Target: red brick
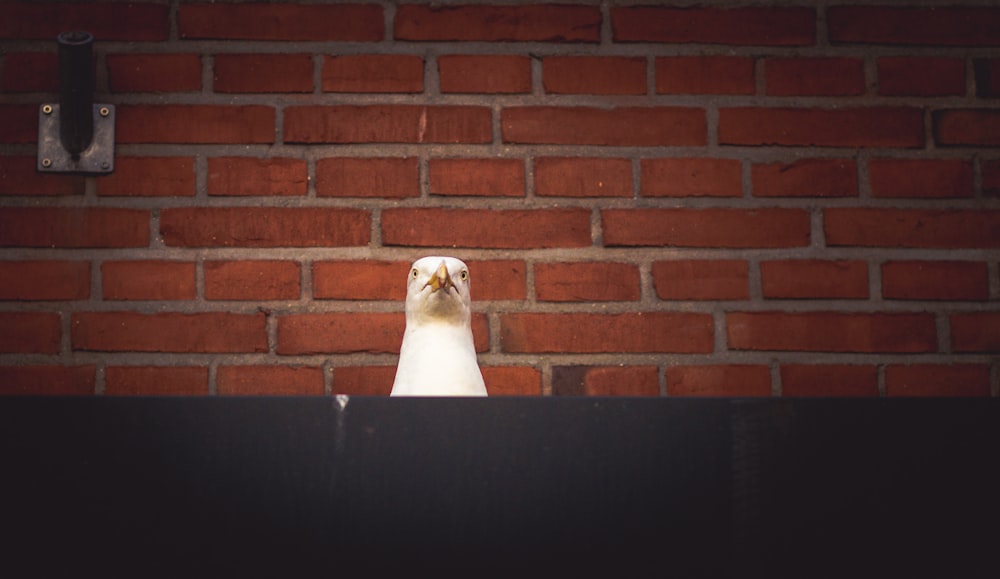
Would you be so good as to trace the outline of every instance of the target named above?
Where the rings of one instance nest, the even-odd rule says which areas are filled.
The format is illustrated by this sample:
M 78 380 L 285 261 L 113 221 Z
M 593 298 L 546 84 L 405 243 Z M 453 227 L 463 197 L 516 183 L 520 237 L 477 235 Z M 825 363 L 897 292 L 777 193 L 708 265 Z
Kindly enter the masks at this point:
M 278 341 L 277 354 L 284 355 L 367 353 L 398 353 L 405 326 L 405 316 L 401 313 L 316 313 L 279 316 L 277 326 Z M 489 333 L 487 317 L 483 314 L 473 314 L 472 327 L 477 351 L 486 351 L 489 347 Z
M 526 279 L 526 265 L 524 261 L 518 260 L 494 260 L 482 261 L 474 260 L 468 262 L 472 284 L 472 297 L 473 301 L 498 300 L 523 300 L 527 298 Z
M 612 31 L 614 42 L 648 42 L 690 44 L 711 44 L 769 46 L 804 46 L 814 44 L 816 34 L 815 11 L 811 8 L 788 8 L 766 7 L 718 8 L 639 6 L 627 6 L 611 8 Z
M 193 157 L 120 157 L 115 160 L 115 172 L 97 180 L 97 193 L 102 196 L 139 196 L 164 197 L 168 196 L 187 197 L 195 196 L 196 190 L 196 181 Z
M 525 180 L 524 162 L 520 159 L 492 158 L 475 159 L 471 158 L 453 158 L 449 159 L 431 159 L 429 165 L 430 194 L 439 195 L 468 196 L 500 196 L 523 197 Z
M 678 366 L 666 368 L 667 396 L 699 396 L 767 397 L 771 396 L 770 369 L 765 365 L 715 365 L 713 366 Z
M 728 347 L 732 350 L 741 350 L 881 353 L 909 353 L 934 352 L 937 348 L 934 314 L 916 313 L 767 312 L 734 312 L 726 314 Z
M 1000 228 L 1000 211 L 980 210 L 959 210 L 868 208 L 829 208 L 824 210 L 824 223 L 826 243 L 831 246 L 891 247 L 922 248 L 1000 248 L 1000 237 L 994 233 Z
M 937 144 L 944 146 L 1000 146 L 1000 111 L 993 109 L 969 109 L 961 110 L 937 110 L 932 113 L 934 126 L 934 138 Z
M 967 161 L 959 159 L 872 159 L 869 163 L 869 178 L 873 197 L 896 198 L 967 198 L 973 196 L 973 173 L 971 164 Z
M 1000 197 L 1000 160 L 993 160 L 991 161 L 983 161 L 981 166 L 982 178 L 982 187 L 984 195 L 996 197 Z
M 6 93 L 31 92 L 42 92 L 55 93 L 59 91 L 58 58 L 57 53 L 46 53 L 30 52 L 24 53 L 12 52 L 5 55 L 0 70 L 0 88 Z
M 990 59 L 973 59 L 976 90 L 976 96 L 980 98 L 992 98 L 1000 96 L 1000 58 L 994 58 Z
M 262 365 L 248 365 L 244 366 L 222 366 L 217 370 L 216 387 L 218 395 L 254 395 L 277 396 L 294 396 L 298 395 L 319 396 L 324 395 L 324 380 L 323 369 L 318 367 L 272 366 Z
M 918 96 L 922 97 L 961 96 L 966 93 L 965 64 L 961 58 L 939 57 L 907 57 L 882 57 L 877 60 L 878 78 L 878 94 L 884 96 Z
M 754 64 L 753 58 L 725 56 L 676 56 L 672 57 L 658 57 L 655 62 L 656 90 L 657 94 L 708 94 L 731 95 L 750 95 L 755 93 Z
M 322 91 L 327 92 L 350 93 L 421 93 L 424 88 L 423 76 L 424 70 L 424 62 L 422 57 L 414 55 L 347 55 L 343 56 L 325 56 L 322 72 Z
M 859 58 L 834 57 L 818 58 L 770 58 L 765 61 L 766 94 L 773 96 L 857 96 L 865 93 L 865 82 L 863 61 Z
M 860 260 L 850 260 L 832 261 L 815 259 L 813 260 L 782 260 L 764 261 L 760 263 L 762 292 L 765 299 L 865 299 L 869 298 L 867 263 Z
M 858 179 L 856 162 L 851 159 L 804 159 L 785 163 L 754 164 L 751 170 L 754 197 L 858 197 Z
M 308 180 L 306 161 L 298 159 L 280 158 L 220 157 L 208 159 L 207 194 L 214 196 L 306 196 Z
M 417 157 L 361 158 L 338 157 L 319 159 L 316 164 L 316 194 L 320 197 L 372 197 L 395 198 L 416 197 L 420 195 L 419 161 Z
M 74 175 L 41 174 L 37 170 L 37 158 L 33 156 L 0 156 L 0 196 L 48 196 L 81 195 L 85 192 L 85 177 Z
M 904 147 L 915 148 L 924 146 L 923 111 L 917 108 L 889 107 L 821 109 L 809 108 L 766 108 L 743 107 L 719 109 L 719 143 L 726 145 L 826 146 L 833 147 Z
M 0 209 L 0 247 L 102 248 L 146 247 L 150 244 L 149 212 L 145 210 L 110 208 L 60 208 L 38 207 L 9 207 Z
M 0 261 L 0 279 L 5 280 L 0 286 L 0 300 L 48 301 L 79 300 L 88 298 L 90 294 L 90 263 L 83 261 L 47 261 Z
M 601 13 L 597 6 L 547 5 L 515 5 L 493 6 L 470 5 L 440 6 L 417 4 L 405 4 L 397 8 L 394 26 L 394 39 L 408 41 L 471 41 L 500 42 L 510 41 L 523 42 L 531 41 L 550 42 L 596 42 L 600 40 Z
M 987 265 L 983 262 L 941 261 L 890 261 L 882 264 L 882 296 L 887 299 L 920 300 L 989 300 L 988 277 Z
M 498 367 L 485 366 L 481 368 L 489 396 L 541 396 L 541 372 L 536 368 L 520 366 Z
M 512 353 L 651 353 L 658 352 L 681 353 L 711 353 L 713 349 L 713 323 L 711 314 L 670 312 L 631 312 L 620 314 L 559 313 L 514 313 L 501 315 L 501 340 L 503 352 Z
M 542 59 L 542 79 L 545 92 L 555 94 L 645 95 L 647 91 L 646 72 L 646 59 L 642 57 L 554 56 Z
M 879 396 L 878 387 L 877 367 L 869 365 L 847 365 L 825 364 L 821 365 L 801 364 L 783 364 L 780 369 L 783 396 L 788 397 L 875 397 Z
M 371 105 L 364 106 L 295 106 L 285 109 L 284 126 L 284 141 L 290 143 L 487 143 L 492 142 L 492 114 L 489 108 L 476 106 Z
M 996 31 L 1000 25 L 1000 11 L 994 8 L 944 7 L 929 8 L 872 6 L 835 6 L 829 8 L 827 16 L 830 40 L 834 43 L 851 43 L 905 45 L 990 46 L 1000 45 Z
M 103 300 L 192 300 L 196 298 L 195 277 L 195 264 L 191 262 L 141 260 L 143 261 L 105 261 L 101 266 Z
M 61 33 L 70 30 L 85 30 L 92 34 L 97 41 L 158 41 L 167 40 L 169 33 L 169 7 L 164 4 L 142 3 L 96 3 L 44 2 L 25 2 L 0 3 L 0 39 L 37 39 L 52 41 Z
M 175 396 L 208 395 L 208 368 L 204 366 L 110 366 L 105 369 L 105 395 Z
M 108 83 L 111 93 L 168 92 L 196 92 L 201 90 L 201 55 L 193 53 L 186 54 L 108 54 L 106 58 L 108 70 Z
M 440 92 L 447 93 L 521 94 L 531 92 L 531 60 L 529 56 L 515 55 L 442 55 L 437 58 Z
M 632 197 L 632 165 L 630 159 L 605 158 L 542 157 L 536 159 L 534 168 L 535 192 L 538 196 L 589 197 Z
M 503 141 L 507 143 L 619 146 L 698 146 L 707 144 L 707 127 L 705 110 L 697 108 L 671 107 L 625 107 L 610 109 L 579 107 L 524 106 L 504 108 L 501 114 Z
M 393 208 L 382 210 L 382 243 L 387 246 L 448 247 L 520 249 L 567 247 L 585 247 L 591 245 L 590 222 L 590 210 L 580 208 L 516 210 L 413 208 Z
M 978 312 L 974 313 L 959 313 L 950 315 L 951 337 L 952 349 L 957 352 L 978 352 L 995 354 L 1000 348 L 1000 312 Z
M 308 93 L 313 91 L 313 63 L 311 54 L 219 54 L 215 56 L 213 89 L 218 93 Z
M 239 106 L 221 105 L 122 105 L 117 108 L 116 142 L 124 144 L 129 143 L 221 144 L 269 144 L 275 141 L 275 111 L 271 106 L 248 105 Z
M 170 312 L 166 313 L 147 314 L 132 312 L 83 312 L 73 314 L 71 330 L 73 349 L 80 351 L 128 352 L 224 353 L 266 352 L 268 348 L 264 314 L 203 313 L 187 314 Z
M 555 366 L 552 372 L 552 390 L 554 395 L 573 396 L 659 396 L 659 383 L 658 368 L 654 366 Z
M 749 279 L 747 262 L 742 260 L 672 260 L 654 262 L 652 266 L 653 281 L 657 296 L 663 300 L 749 300 Z
M 638 268 L 633 264 L 588 262 L 576 263 L 537 263 L 534 268 L 535 272 L 535 290 L 538 301 L 569 302 L 592 301 L 636 301 L 640 299 L 640 280 Z
M 915 364 L 913 365 L 888 365 L 885 370 L 886 394 L 891 397 L 900 396 L 963 397 L 990 397 L 990 367 L 985 364 Z
M 47 395 L 56 396 L 79 395 L 93 395 L 95 391 L 95 377 L 96 367 L 92 365 L 80 366 L 0 366 L 0 395 Z
M 160 229 L 165 245 L 183 247 L 326 247 L 367 245 L 370 237 L 370 213 L 366 210 L 342 208 L 219 207 L 164 208 L 160 218 Z
M 60 349 L 61 333 L 61 321 L 58 313 L 40 312 L 0 312 L 0 326 L 3 330 L 0 334 L 0 352 L 7 353 L 34 354 L 58 354 Z
M 401 261 L 349 260 L 315 261 L 312 266 L 312 280 L 313 298 L 318 299 L 359 300 L 365 301 L 378 300 L 403 301 L 406 296 L 406 277 L 409 271 L 409 262 Z
M 384 39 L 384 23 L 383 8 L 376 4 L 323 5 L 255 3 L 202 3 L 198 4 L 183 4 L 178 9 L 178 31 L 182 39 L 205 39 L 281 41 L 309 41 L 376 42 Z
M 293 261 L 262 261 L 205 261 L 204 266 L 204 286 L 205 300 L 297 300 L 300 296 L 300 264 Z
M 651 246 L 753 248 L 807 247 L 810 239 L 810 219 L 807 211 L 802 209 L 773 208 L 752 210 L 721 208 L 696 209 L 684 208 L 664 208 L 660 209 L 605 209 L 601 211 L 605 246 Z
M 641 194 L 645 197 L 740 197 L 742 193 L 741 165 L 739 160 L 731 159 L 687 158 L 665 158 L 661 159 L 642 159 L 640 163 L 641 179 Z
M 394 381 L 396 366 L 354 366 L 338 367 L 334 369 L 333 380 L 333 394 L 339 394 L 366 396 L 389 396 Z
M 32 144 L 37 142 L 39 106 L 35 104 L 0 104 L 0 124 L 4 129 L 0 134 L 0 143 L 17 144 Z

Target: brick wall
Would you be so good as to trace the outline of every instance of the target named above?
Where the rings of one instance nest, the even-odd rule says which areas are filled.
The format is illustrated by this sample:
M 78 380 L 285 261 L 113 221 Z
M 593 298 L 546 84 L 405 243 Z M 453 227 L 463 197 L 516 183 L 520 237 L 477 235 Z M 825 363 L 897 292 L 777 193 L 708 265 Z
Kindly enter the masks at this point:
M 925 1 L 877 8 L 861 2 L 685 3 L 574 2 L 459 5 L 360 1 L 354 5 L 317 2 L 258 4 L 164 2 L 0 3 L 0 393 L 101 394 L 387 394 L 403 329 L 402 301 L 408 262 L 425 254 L 453 254 L 471 263 L 477 349 L 491 394 L 998 396 L 1000 375 L 1000 10 L 980 3 L 931 9 Z M 104 178 L 40 175 L 35 172 L 38 106 L 58 90 L 54 35 L 76 28 L 96 35 L 97 100 L 118 106 L 116 172 Z

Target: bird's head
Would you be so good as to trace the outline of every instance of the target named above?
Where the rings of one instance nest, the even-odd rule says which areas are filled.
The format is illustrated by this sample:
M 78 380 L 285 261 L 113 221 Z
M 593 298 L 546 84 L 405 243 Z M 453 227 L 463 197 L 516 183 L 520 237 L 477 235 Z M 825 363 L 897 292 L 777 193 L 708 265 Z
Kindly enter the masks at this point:
M 471 317 L 470 278 L 467 265 L 461 260 L 452 257 L 428 256 L 417 260 L 411 265 L 407 287 L 406 310 L 408 320 L 421 321 L 435 321 L 459 323 L 466 323 Z

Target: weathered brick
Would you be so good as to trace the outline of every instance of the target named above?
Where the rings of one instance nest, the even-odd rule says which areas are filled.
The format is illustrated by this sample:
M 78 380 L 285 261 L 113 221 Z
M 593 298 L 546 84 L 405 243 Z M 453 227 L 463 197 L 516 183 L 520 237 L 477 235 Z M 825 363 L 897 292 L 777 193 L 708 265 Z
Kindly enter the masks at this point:
M 58 56 L 54 53 L 24 52 L 10 52 L 4 57 L 0 73 L 0 89 L 7 93 L 32 92 L 42 92 L 55 93 L 59 91 Z
M 101 265 L 102 285 L 102 297 L 106 300 L 192 300 L 196 298 L 195 277 L 195 266 L 194 262 L 142 260 L 133 261 L 106 261 Z
M 306 4 L 236 3 L 211 3 L 189 4 L 185 3 L 178 8 L 178 31 L 182 39 L 204 39 L 285 41 L 377 42 L 384 38 L 384 19 L 382 6 L 375 4 L 316 5 Z
M 766 94 L 773 96 L 856 96 L 865 93 L 865 81 L 863 60 L 859 58 L 837 57 L 797 57 L 795 58 L 770 58 L 765 61 Z
M 535 159 L 534 167 L 535 193 L 539 196 L 586 197 L 632 197 L 632 165 L 630 160 L 616 158 L 542 157 Z
M 902 147 L 915 148 L 924 146 L 923 110 L 917 108 L 901 107 L 839 108 L 835 109 L 738 107 L 719 109 L 719 144 L 730 145 L 827 146 L 832 147 Z
M 363 396 L 389 396 L 395 376 L 396 366 L 348 366 L 335 368 L 333 375 L 333 393 Z
M 806 260 L 767 260 L 760 263 L 762 293 L 765 299 L 865 299 L 869 298 L 867 263 L 860 260 L 841 260 L 837 261 L 816 259 Z
M 961 58 L 941 57 L 921 57 L 902 56 L 898 57 L 882 57 L 877 60 L 878 80 L 878 94 L 884 96 L 914 96 L 923 97 L 962 96 L 966 93 L 965 64 Z
M 43 312 L 0 312 L 0 326 L 3 330 L 0 334 L 0 352 L 5 353 L 34 354 L 58 354 L 60 349 L 61 331 L 61 322 L 59 313 Z
M 663 300 L 745 300 L 749 298 L 749 278 L 747 261 L 742 260 L 672 260 L 653 262 L 652 273 L 655 290 L 658 297 Z
M 1000 58 L 983 58 L 973 60 L 976 90 L 976 96 L 980 98 L 992 98 L 1000 96 Z
M 731 159 L 687 158 L 665 158 L 661 159 L 642 159 L 640 163 L 640 172 L 641 194 L 645 197 L 740 197 L 742 193 L 741 165 L 739 160 Z
M 735 350 L 834 352 L 881 353 L 919 353 L 937 351 L 937 342 L 934 315 L 929 313 L 855 313 L 833 312 L 732 312 L 726 314 L 728 348 Z
M 165 245 L 184 247 L 326 247 L 367 245 L 370 235 L 370 211 L 345 208 L 215 207 L 164 208 L 160 218 L 160 229 Z
M 988 273 L 986 263 L 982 262 L 948 261 L 890 261 L 882 264 L 882 294 L 885 299 L 919 300 L 989 300 Z
M 641 57 L 569 56 L 552 56 L 542 59 L 542 79 L 545 92 L 555 94 L 642 95 L 647 93 L 646 72 L 646 59 Z
M 524 106 L 504 108 L 501 114 L 502 137 L 504 142 L 526 144 L 562 144 L 620 146 L 697 146 L 707 144 L 707 127 L 705 110 L 698 108 L 674 107 L 624 107 L 609 109 L 578 107 Z
M 993 109 L 950 109 L 946 110 L 935 110 L 932 114 L 934 126 L 934 138 L 936 143 L 943 146 L 970 146 L 989 147 L 1000 146 L 1000 111 Z
M 287 396 L 301 395 L 318 396 L 324 394 L 324 376 L 322 367 L 311 367 L 256 365 L 246 365 L 242 366 L 219 366 L 216 379 L 216 390 L 219 395 L 274 395 Z
M 859 192 L 857 167 L 854 159 L 805 159 L 784 163 L 754 164 L 751 170 L 753 193 L 754 197 L 857 197 Z
M 468 262 L 472 287 L 471 293 L 473 301 L 498 300 L 523 300 L 527 298 L 526 279 L 527 266 L 523 260 L 472 260 Z
M 786 397 L 875 397 L 879 396 L 878 387 L 877 367 L 869 365 L 811 364 L 782 364 L 780 368 L 782 395 Z
M 552 370 L 552 394 L 559 396 L 659 396 L 658 368 L 654 366 L 554 366 Z
M 209 391 L 208 384 L 209 373 L 207 366 L 108 366 L 105 370 L 105 395 L 175 396 L 186 396 L 207 395 Z
M 326 56 L 323 63 L 322 76 L 322 91 L 327 92 L 350 93 L 421 93 L 424 88 L 424 62 L 422 57 L 414 55 L 345 55 L 341 56 Z
M 927 364 L 897 365 L 893 364 L 886 367 L 885 372 L 886 394 L 891 397 L 900 396 L 963 397 L 990 397 L 990 367 L 985 364 Z
M 31 39 L 54 40 L 59 34 L 68 30 L 85 30 L 101 41 L 158 41 L 167 40 L 169 33 L 169 8 L 166 4 L 143 3 L 118 3 L 36 2 L 25 1 L 0 3 L 0 39 Z
M 106 248 L 147 247 L 150 239 L 149 211 L 117 208 L 64 208 L 34 207 L 0 207 L 0 247 Z
M 116 142 L 121 143 L 231 144 L 269 144 L 275 141 L 275 111 L 271 106 L 249 105 L 137 105 L 119 105 L 116 114 Z
M 277 260 L 256 260 L 252 261 L 205 261 L 204 266 L 204 292 L 206 300 L 297 300 L 300 296 L 300 266 L 298 262 Z
M 668 396 L 700 396 L 769 397 L 771 393 L 770 370 L 766 365 L 715 365 L 695 366 L 669 366 L 666 371 L 667 392 Z
M 520 55 L 442 55 L 437 58 L 440 92 L 447 93 L 517 94 L 531 92 L 531 57 Z
M 714 347 L 712 315 L 708 314 L 677 312 L 631 312 L 620 314 L 560 313 L 510 313 L 501 315 L 501 343 L 504 353 L 648 353 L 659 352 L 682 353 L 711 353 Z
M 367 353 L 399 353 L 406 319 L 402 313 L 318 313 L 286 315 L 278 317 L 277 328 L 278 339 L 277 354 L 284 355 Z M 486 351 L 489 347 L 489 335 L 488 322 L 484 314 L 473 314 L 472 327 L 477 351 Z
M 202 89 L 201 75 L 202 65 L 200 55 L 195 53 L 183 54 L 108 54 L 106 58 L 108 70 L 108 83 L 111 93 L 170 92 L 196 92 Z
M 187 197 L 195 196 L 196 190 L 196 180 L 193 157 L 120 157 L 115 160 L 115 171 L 109 175 L 97 180 L 97 193 L 102 196 L 139 196 L 164 197 L 168 196 Z
M 17 144 L 32 144 L 37 142 L 39 105 L 35 104 L 0 104 L 0 126 L 4 127 L 4 131 L 0 131 L 0 143 Z
M 973 173 L 971 163 L 962 159 L 871 159 L 869 163 L 869 179 L 873 197 L 891 198 L 967 198 L 973 196 Z
M 409 271 L 409 262 L 401 261 L 349 260 L 315 261 L 312 266 L 312 280 L 313 298 L 318 299 L 359 300 L 379 300 L 404 301 L 406 296 L 406 277 Z
M 951 330 L 951 342 L 953 350 L 957 352 L 970 352 L 995 353 L 1000 350 L 1000 312 L 974 312 L 950 314 L 949 319 Z
M 420 195 L 419 161 L 417 157 L 360 158 L 338 157 L 319 159 L 316 164 L 316 194 L 320 197 L 372 197 L 395 198 L 416 197 Z
M 582 42 L 596 42 L 600 40 L 601 13 L 597 6 L 582 6 L 549 4 L 543 5 L 503 5 L 497 6 L 479 5 L 440 6 L 420 4 L 405 4 L 397 8 L 394 24 L 394 38 L 398 40 L 419 41 L 478 41 L 495 42 L 499 41 Z
M 33 366 L 0 366 L 0 395 L 64 396 L 73 395 L 93 395 L 95 391 L 95 379 L 96 367 L 92 365 L 82 365 L 66 366 L 56 365 L 44 366 L 37 365 Z
M 470 196 L 503 196 L 524 197 L 525 173 L 523 159 L 491 158 L 450 158 L 448 159 L 432 159 L 429 163 L 429 173 L 430 193 L 437 195 Z
M 208 170 L 207 189 L 210 196 L 303 196 L 307 194 L 308 180 L 306 161 L 300 159 L 280 158 L 218 157 L 208 159 Z
M 569 302 L 594 301 L 637 301 L 640 297 L 640 280 L 638 268 L 634 265 L 621 263 L 579 262 L 575 263 L 538 263 L 534 265 L 535 279 L 535 290 L 538 301 Z
M 753 58 L 729 56 L 673 56 L 669 57 L 657 57 L 655 61 L 656 89 L 657 94 L 707 94 L 730 95 L 749 95 L 755 93 L 754 63 Z
M 482 366 L 481 370 L 487 390 L 489 396 L 502 396 L 506 395 L 519 396 L 536 396 L 541 395 L 541 372 L 536 368 L 521 366 Z
M 809 245 L 810 227 L 808 212 L 801 209 L 774 208 L 751 210 L 723 208 L 695 209 L 683 208 L 665 208 L 661 209 L 605 209 L 601 211 L 605 246 L 656 246 L 754 248 L 801 247 Z
M 728 8 L 698 7 L 624 6 L 611 8 L 612 30 L 614 42 L 648 42 L 690 44 L 713 44 L 767 46 L 804 46 L 814 44 L 816 34 L 815 11 L 811 8 L 789 7 L 750 7 Z
M 983 161 L 981 165 L 982 181 L 982 188 L 984 195 L 996 197 L 1000 197 L 1000 160 L 993 160 L 991 161 Z
M 312 56 L 308 54 L 219 54 L 215 56 L 213 88 L 216 93 L 308 93 L 313 91 L 313 69 Z
M 582 208 L 520 210 L 409 208 L 393 208 L 382 210 L 382 243 L 387 246 L 452 247 L 519 249 L 591 246 L 590 211 Z
M 824 226 L 826 243 L 832 246 L 890 247 L 923 248 L 1000 248 L 1000 237 L 994 234 L 1000 226 L 1000 211 L 977 210 L 864 208 L 829 208 L 824 210 Z
M 268 348 L 264 314 L 240 314 L 217 312 L 186 314 L 173 312 L 148 314 L 132 312 L 79 312 L 72 315 L 71 332 L 73 349 L 80 351 L 126 352 L 226 353 L 237 353 L 266 352 Z
M 0 285 L 0 300 L 29 301 L 46 301 L 79 300 L 88 298 L 90 294 L 90 263 L 82 261 L 42 260 L 27 260 L 23 261 L 0 261 L 0 279 L 4 280 Z
M 996 46 L 1000 44 L 996 31 L 1000 25 L 1000 10 L 993 8 L 949 7 L 833 6 L 828 9 L 827 17 L 830 41 L 836 43 L 910 45 L 978 46 Z
M 290 143 L 486 143 L 492 142 L 492 113 L 488 107 L 470 106 L 370 105 L 362 106 L 338 105 L 334 106 L 294 106 L 286 109 L 284 119 L 284 141 Z
M 37 171 L 37 158 L 33 156 L 0 156 L 0 196 L 57 196 L 82 195 L 85 190 L 85 178 L 81 176 L 60 174 L 44 174 Z

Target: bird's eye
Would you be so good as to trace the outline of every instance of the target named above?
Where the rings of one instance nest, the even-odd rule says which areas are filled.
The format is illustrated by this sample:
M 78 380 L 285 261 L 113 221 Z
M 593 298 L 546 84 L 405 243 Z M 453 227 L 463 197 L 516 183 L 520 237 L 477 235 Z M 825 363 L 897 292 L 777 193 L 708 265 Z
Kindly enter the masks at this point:
M 415 267 L 411 272 L 411 276 L 414 280 L 415 279 L 418 277 L 419 273 L 417 269 Z
M 468 271 L 464 270 L 460 272 L 460 276 L 459 276 L 462 281 L 467 281 L 469 277 Z

